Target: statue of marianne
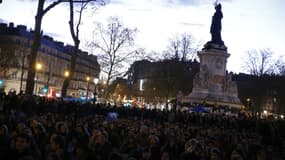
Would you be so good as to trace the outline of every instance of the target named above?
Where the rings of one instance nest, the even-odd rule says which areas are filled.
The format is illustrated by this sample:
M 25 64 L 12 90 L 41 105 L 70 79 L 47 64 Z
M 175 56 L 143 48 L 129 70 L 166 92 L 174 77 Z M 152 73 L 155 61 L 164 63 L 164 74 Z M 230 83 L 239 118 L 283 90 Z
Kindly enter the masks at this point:
M 220 3 L 215 6 L 215 8 L 216 12 L 214 14 L 212 18 L 212 22 L 211 26 L 210 31 L 212 38 L 211 42 L 217 44 L 224 45 L 224 41 L 223 43 L 221 36 L 222 25 L 221 21 L 223 17 L 223 14 L 221 10 L 222 8 L 221 4 Z

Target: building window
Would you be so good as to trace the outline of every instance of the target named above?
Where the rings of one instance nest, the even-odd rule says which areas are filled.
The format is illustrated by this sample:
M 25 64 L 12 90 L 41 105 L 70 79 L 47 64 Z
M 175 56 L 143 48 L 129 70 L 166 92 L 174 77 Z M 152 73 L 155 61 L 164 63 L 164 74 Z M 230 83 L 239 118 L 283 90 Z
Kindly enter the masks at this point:
M 14 80 L 18 79 L 17 78 L 17 72 L 13 72 L 11 75 L 11 79 Z

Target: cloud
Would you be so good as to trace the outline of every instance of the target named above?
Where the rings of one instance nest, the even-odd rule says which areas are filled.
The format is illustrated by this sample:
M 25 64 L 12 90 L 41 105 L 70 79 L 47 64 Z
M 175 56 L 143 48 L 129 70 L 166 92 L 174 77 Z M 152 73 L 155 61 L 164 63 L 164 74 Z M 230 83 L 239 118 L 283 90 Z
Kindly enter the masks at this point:
M 208 4 L 214 4 L 215 0 L 150 0 L 137 0 L 133 1 L 127 0 L 106 0 L 107 4 L 120 5 L 127 6 L 131 7 L 129 6 L 169 6 L 169 7 L 174 5 L 175 6 L 196 6 Z M 231 2 L 234 0 L 218 0 L 218 2 Z
M 9 22 L 5 20 L 0 18 L 0 23 L 7 23 Z
M 169 0 L 170 3 L 174 3 L 182 5 L 190 5 L 194 6 L 208 4 L 214 4 L 215 0 Z M 232 2 L 232 0 L 218 0 L 218 2 Z
M 126 10 L 129 10 L 127 11 L 138 12 L 150 12 L 153 10 L 149 9 L 144 9 L 134 8 L 130 8 Z
M 181 22 L 178 24 L 189 26 L 196 26 L 201 27 L 205 26 L 205 24 L 193 23 Z

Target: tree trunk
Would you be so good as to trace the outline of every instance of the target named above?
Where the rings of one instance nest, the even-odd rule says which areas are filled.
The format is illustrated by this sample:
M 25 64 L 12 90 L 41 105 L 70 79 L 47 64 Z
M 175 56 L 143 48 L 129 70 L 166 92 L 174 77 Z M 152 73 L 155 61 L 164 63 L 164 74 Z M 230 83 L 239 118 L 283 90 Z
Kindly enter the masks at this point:
M 75 70 L 77 55 L 79 44 L 80 43 L 74 45 L 76 46 L 74 47 L 71 59 L 71 64 L 69 72 L 70 72 L 70 75 L 67 77 L 65 79 L 62 86 L 61 96 L 64 97 L 66 97 L 67 93 L 67 89 L 73 76 L 73 74 Z
M 22 91 L 23 79 L 24 73 L 24 69 L 25 65 L 24 67 L 26 55 L 23 55 L 22 59 L 21 70 L 20 84 L 20 91 L 19 89 L 20 93 Z M 24 52 L 23 54 L 25 54 Z
M 28 69 L 28 73 L 26 83 L 26 89 L 25 93 L 29 95 L 33 95 L 35 80 L 34 81 L 35 75 L 35 67 L 37 55 L 38 50 L 41 44 L 41 27 L 42 19 L 44 14 L 43 12 L 44 0 L 39 0 L 38 8 L 36 17 L 35 18 L 35 23 L 34 38 L 30 54 L 28 57 L 28 62 L 29 64 Z
M 73 77 L 73 76 L 75 69 L 77 56 L 79 49 L 80 40 L 79 39 L 79 25 L 81 21 L 82 10 L 80 11 L 80 15 L 78 24 L 76 30 L 77 28 L 77 32 L 75 34 L 74 25 L 74 14 L 73 3 L 74 2 L 70 1 L 70 19 L 69 23 L 71 36 L 72 36 L 74 43 L 73 53 L 72 53 L 70 69 L 69 68 L 70 73 L 69 77 L 66 77 L 63 83 L 62 87 L 62 91 L 61 95 L 62 97 L 66 97 L 67 93 L 67 89 L 71 80 Z

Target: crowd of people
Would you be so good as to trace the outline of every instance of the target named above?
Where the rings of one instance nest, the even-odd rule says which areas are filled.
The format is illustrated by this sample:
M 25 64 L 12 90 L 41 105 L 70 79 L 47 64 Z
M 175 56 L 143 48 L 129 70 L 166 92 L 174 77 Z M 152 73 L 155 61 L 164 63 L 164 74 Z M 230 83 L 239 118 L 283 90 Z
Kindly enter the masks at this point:
M 262 119 L 256 116 L 249 116 L 239 113 L 237 117 L 225 115 L 192 113 L 185 111 L 150 110 L 136 107 L 129 108 L 117 106 L 111 106 L 107 104 L 84 104 L 72 102 L 67 102 L 61 99 L 51 99 L 44 97 L 10 94 L 1 94 L 0 97 L 0 159 L 6 160 L 268 160 L 276 158 L 282 159 L 282 155 L 284 155 L 285 129 L 285 124 L 284 120 L 278 119 Z

